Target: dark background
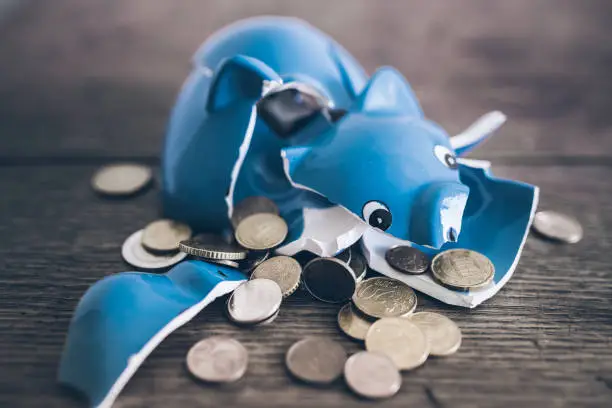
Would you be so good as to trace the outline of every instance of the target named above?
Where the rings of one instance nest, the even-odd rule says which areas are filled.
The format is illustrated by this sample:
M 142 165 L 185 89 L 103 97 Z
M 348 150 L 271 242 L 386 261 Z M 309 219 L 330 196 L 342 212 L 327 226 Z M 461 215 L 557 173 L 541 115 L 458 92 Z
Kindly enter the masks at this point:
M 263 14 L 294 15 L 305 19 L 336 38 L 371 72 L 379 65 L 394 65 L 410 80 L 428 116 L 454 134 L 491 109 L 500 109 L 510 117 L 507 124 L 472 156 L 493 160 L 495 173 L 541 186 L 540 208 L 560 210 L 580 219 L 586 236 L 577 246 L 554 245 L 530 236 L 514 277 L 497 296 L 474 310 L 452 308 L 419 294 L 420 310 L 440 310 L 458 322 L 464 333 L 464 344 L 456 356 L 429 360 L 423 367 L 403 375 L 404 383 L 399 395 L 375 406 L 412 407 L 541 407 L 612 406 L 612 203 L 612 2 L 604 0 L 356 1 L 49 0 L 27 1 L 0 0 L 0 406 L 84 407 L 84 401 L 54 384 L 58 362 L 72 310 L 87 287 L 105 275 L 129 269 L 120 258 L 120 245 L 128 235 L 158 217 L 158 187 L 128 201 L 108 201 L 93 195 L 89 185 L 91 174 L 102 164 L 128 159 L 157 166 L 168 113 L 190 66 L 190 55 L 210 33 L 239 18 Z M 340 341 L 352 353 L 361 347 L 343 337 L 334 325 L 338 306 L 316 303 L 301 293 L 289 299 L 273 325 L 253 330 L 238 330 L 223 318 L 221 302 L 213 305 L 161 345 L 132 379 L 115 405 L 119 407 L 218 406 L 372 406 L 350 394 L 341 381 L 325 390 L 294 383 L 284 371 L 283 354 L 290 344 L 306 335 L 323 335 Z M 233 335 L 248 347 L 251 360 L 246 377 L 235 385 L 219 388 L 198 384 L 187 376 L 182 360 L 191 344 L 211 333 Z

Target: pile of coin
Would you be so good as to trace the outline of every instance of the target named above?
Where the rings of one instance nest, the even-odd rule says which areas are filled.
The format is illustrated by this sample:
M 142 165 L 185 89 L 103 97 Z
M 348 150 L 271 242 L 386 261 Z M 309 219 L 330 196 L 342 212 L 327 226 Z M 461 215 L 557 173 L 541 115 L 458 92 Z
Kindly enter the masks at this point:
M 357 244 L 329 259 L 299 253 L 294 257 L 269 255 L 286 239 L 288 228 L 273 201 L 263 197 L 248 197 L 233 208 L 231 223 L 234 234 L 219 235 L 204 233 L 193 236 L 192 230 L 185 224 L 165 219 L 155 221 L 128 237 L 122 248 L 123 258 L 134 267 L 150 270 L 164 269 L 189 257 L 229 266 L 250 274 L 250 279 L 238 287 L 227 299 L 227 315 L 232 322 L 240 326 L 270 324 L 278 315 L 283 299 L 294 294 L 300 285 L 319 301 L 342 304 L 337 316 L 337 325 L 347 337 L 363 343 L 366 349 L 349 357 L 341 344 L 326 338 L 310 337 L 297 341 L 286 351 L 285 362 L 289 373 L 298 380 L 319 386 L 332 383 L 343 375 L 349 388 L 362 397 L 376 399 L 391 397 L 399 391 L 402 382 L 401 371 L 414 369 L 424 364 L 429 356 L 448 356 L 458 351 L 462 340 L 461 330 L 452 320 L 438 313 L 426 311 L 416 312 L 417 298 L 411 287 L 397 280 L 378 276 L 365 279 L 368 272 L 367 263 Z M 398 246 L 387 250 L 385 257 L 389 265 L 401 273 L 415 275 L 430 273 L 437 282 L 452 289 L 477 289 L 491 284 L 495 273 L 493 264 L 486 256 L 467 249 L 453 249 L 440 252 L 432 259 L 417 248 L 410 246 Z M 248 362 L 247 349 L 235 339 L 215 335 L 197 343 L 187 353 L 187 367 L 194 377 L 204 381 L 218 383 L 236 381 L 245 374 Z M 151 170 L 144 166 L 124 164 L 104 167 L 95 174 L 91 184 L 98 193 L 112 196 L 131 195 L 149 185 L 152 179 Z M 536 214 L 533 227 L 539 234 L 559 242 L 574 243 L 582 239 L 582 228 L 574 218 L 546 210 Z

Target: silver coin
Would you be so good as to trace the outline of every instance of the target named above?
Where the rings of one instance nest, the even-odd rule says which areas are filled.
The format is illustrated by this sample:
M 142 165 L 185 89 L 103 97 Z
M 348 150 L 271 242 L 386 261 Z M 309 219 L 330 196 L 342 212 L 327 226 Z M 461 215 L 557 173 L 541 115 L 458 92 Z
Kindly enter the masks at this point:
M 260 213 L 249 216 L 241 221 L 237 227 L 235 233 L 236 241 L 245 248 L 256 250 L 265 250 L 273 248 L 281 244 L 287 236 L 288 230 L 287 224 L 280 216 L 269 213 Z
M 265 320 L 256 324 L 256 326 L 262 326 L 271 324 L 278 316 L 280 311 L 279 309 L 277 312 L 272 315 L 272 316 Z
M 220 383 L 224 383 L 236 381 L 242 377 L 246 371 L 248 363 L 248 353 L 244 346 L 239 342 L 231 338 L 219 336 L 213 336 L 202 340 L 195 344 L 189 351 L 186 357 L 187 366 L 192 375 L 204 381 Z
M 234 228 L 237 228 L 241 221 L 251 215 L 262 213 L 269 213 L 277 215 L 279 214 L 279 209 L 273 201 L 263 196 L 252 196 L 244 199 L 234 206 L 233 213 L 232 212 L 231 222 Z
M 121 196 L 132 195 L 146 187 L 152 180 L 152 170 L 148 167 L 143 165 L 126 163 L 124 164 L 118 164 L 103 166 L 95 173 L 92 179 L 92 186 L 95 191 L 101 194 L 112 196 Z
M 365 343 L 367 351 L 374 351 L 384 353 L 392 359 L 396 367 L 401 370 L 409 370 L 417 367 L 423 364 L 426 360 L 429 354 L 429 343 L 427 337 L 417 325 L 405 318 L 397 317 L 381 318 L 373 323 L 366 336 Z
M 397 280 L 386 277 L 374 277 L 363 281 L 359 284 L 352 298 L 354 304 L 359 311 L 373 318 L 393 317 L 404 316 L 411 313 L 415 310 L 417 303 L 417 298 L 415 292 L 407 285 Z
M 311 337 L 300 340 L 293 344 L 289 349 L 286 355 L 286 364 L 288 369 L 291 374 L 302 381 L 314 384 L 329 384 L 338 378 L 342 373 L 347 357 L 346 351 L 339 343 L 325 338 Z
M 583 229 L 579 222 L 574 218 L 567 215 L 552 211 L 541 211 L 536 213 L 533 223 L 533 227 L 535 231 L 548 238 L 556 241 L 568 243 L 577 243 L 583 238 Z
M 142 239 L 142 245 L 150 252 L 158 254 L 164 254 L 178 252 L 179 248 L 179 242 L 190 238 L 192 234 L 191 228 L 186 224 L 167 219 L 159 219 L 147 225 L 143 232 Z
M 250 279 L 258 279 L 263 278 L 270 279 L 276 282 L 280 287 L 284 297 L 289 296 L 295 292 L 299 286 L 302 269 L 299 263 L 293 258 L 286 256 L 277 256 L 269 259 L 260 264 L 253 272 Z
M 441 252 L 434 257 L 431 266 L 432 273 L 437 280 L 444 285 L 453 288 L 459 289 L 478 288 L 487 285 L 493 280 L 495 269 L 491 261 L 485 256 L 477 252 L 465 249 L 454 249 Z
M 366 334 L 372 323 L 364 318 L 355 311 L 351 303 L 346 303 L 340 310 L 337 317 L 338 325 L 345 334 L 350 337 L 357 340 L 365 340 Z
M 179 242 L 179 248 L 181 251 L 194 256 L 207 259 L 228 260 L 241 260 L 247 258 L 247 251 L 243 248 L 235 244 L 229 243 L 219 236 L 212 234 L 199 234 L 196 237 Z
M 429 267 L 430 262 L 428 256 L 418 249 L 410 246 L 396 246 L 388 250 L 385 255 L 385 258 L 388 264 L 395 269 L 401 272 L 409 274 L 420 274 L 425 272 Z
M 351 356 L 346 362 L 344 370 L 344 374 L 346 382 L 350 389 L 357 394 L 363 397 L 373 399 L 381 399 L 391 397 L 397 393 L 401 387 L 402 379 L 400 373 L 390 358 L 384 354 L 376 352 L 362 351 Z
M 238 262 L 229 260 L 213 259 L 208 259 L 204 258 L 194 257 L 194 258 L 202 260 L 206 262 L 227 266 L 233 268 L 238 269 L 240 268 L 240 264 Z
M 341 303 L 349 300 L 355 291 L 356 284 L 356 280 L 352 270 L 347 264 L 335 258 L 315 258 L 308 263 L 304 268 L 302 274 L 302 281 L 305 289 L 315 298 L 322 301 L 332 303 Z
M 188 255 L 181 252 L 171 255 L 154 255 L 145 250 L 141 244 L 142 238 L 143 230 L 139 230 L 128 237 L 122 247 L 122 256 L 127 263 L 135 267 L 148 270 L 154 270 L 163 269 L 176 264 L 183 260 Z
M 360 253 L 356 251 L 352 251 L 351 257 L 351 261 L 349 262 L 349 266 L 353 271 L 356 278 L 356 282 L 359 283 L 364 279 L 367 273 L 367 262 L 364 256 Z
M 430 354 L 437 356 L 446 356 L 454 353 L 460 348 L 462 337 L 461 332 L 458 326 L 450 319 L 440 314 L 432 312 L 420 312 L 412 314 L 407 318 L 414 323 L 423 331 L 427 338 L 430 346 Z
M 228 315 L 233 322 L 241 324 L 255 324 L 260 323 L 268 319 L 279 310 L 282 300 L 282 293 L 280 288 L 277 283 L 269 279 L 256 279 L 245 282 L 236 288 L 229 298 L 227 304 Z

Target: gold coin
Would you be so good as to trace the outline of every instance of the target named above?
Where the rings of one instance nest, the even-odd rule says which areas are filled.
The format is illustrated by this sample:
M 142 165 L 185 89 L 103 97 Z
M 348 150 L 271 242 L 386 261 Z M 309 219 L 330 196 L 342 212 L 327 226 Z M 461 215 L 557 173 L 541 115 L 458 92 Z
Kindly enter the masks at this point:
M 351 303 L 346 303 L 340 310 L 337 317 L 338 325 L 345 334 L 350 337 L 357 340 L 365 340 L 366 334 L 372 323 L 357 314 L 353 309 Z
M 376 277 L 362 281 L 358 286 L 352 298 L 354 305 L 363 313 L 373 318 L 394 317 L 403 316 L 413 312 L 416 307 L 417 299 L 415 292 L 407 285 L 397 280 L 386 277 Z
M 256 279 L 263 278 L 275 281 L 281 289 L 283 297 L 288 297 L 296 291 L 299 285 L 302 270 L 300 264 L 293 258 L 286 256 L 276 256 L 265 261 L 255 268 L 251 276 L 251 279 Z
M 373 323 L 366 335 L 365 343 L 367 351 L 379 352 L 383 353 L 390 357 L 399 370 L 408 370 L 413 369 L 423 364 L 427 359 L 429 352 L 429 344 L 426 336 L 418 326 L 405 318 L 393 317 L 391 318 L 383 318 Z
M 465 249 L 452 249 L 437 254 L 433 259 L 431 268 L 434 276 L 438 281 L 447 286 L 458 289 L 478 288 L 489 284 L 493 280 L 495 268 L 491 261 L 485 256 L 477 252 Z
M 432 312 L 419 312 L 408 316 L 409 320 L 417 325 L 425 334 L 428 340 L 430 347 L 430 354 L 437 356 L 447 356 L 456 352 L 459 348 L 461 344 L 462 336 L 460 329 L 452 320 L 443 315 Z
M 236 241 L 245 248 L 255 250 L 264 250 L 273 248 L 281 244 L 287 236 L 288 230 L 287 224 L 280 216 L 270 213 L 259 213 L 247 217 L 240 222 L 236 229 L 235 233 Z

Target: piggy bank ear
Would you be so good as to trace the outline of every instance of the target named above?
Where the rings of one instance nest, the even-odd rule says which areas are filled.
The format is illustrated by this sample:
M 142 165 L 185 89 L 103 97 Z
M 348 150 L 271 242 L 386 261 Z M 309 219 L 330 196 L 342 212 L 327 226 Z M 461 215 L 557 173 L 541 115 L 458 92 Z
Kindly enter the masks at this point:
M 493 111 L 482 116 L 478 119 L 464 131 L 450 139 L 451 145 L 458 156 L 465 155 L 486 140 L 500 127 L 504 124 L 507 118 L 501 111 Z
M 352 111 L 358 111 L 379 114 L 394 114 L 414 116 L 419 118 L 423 118 L 423 112 L 419 103 L 413 91 L 408 83 L 402 75 L 396 69 L 389 67 L 383 67 L 375 72 L 353 106 Z
M 281 79 L 277 73 L 264 63 L 256 59 L 240 55 L 223 60 L 219 65 L 215 72 L 209 93 L 207 104 L 207 110 L 210 112 L 225 108 L 234 101 L 238 100 L 251 99 L 255 101 L 261 97 L 262 91 L 263 81 L 276 81 Z

